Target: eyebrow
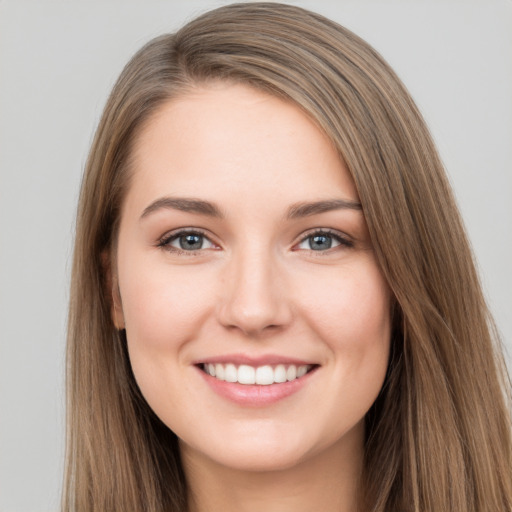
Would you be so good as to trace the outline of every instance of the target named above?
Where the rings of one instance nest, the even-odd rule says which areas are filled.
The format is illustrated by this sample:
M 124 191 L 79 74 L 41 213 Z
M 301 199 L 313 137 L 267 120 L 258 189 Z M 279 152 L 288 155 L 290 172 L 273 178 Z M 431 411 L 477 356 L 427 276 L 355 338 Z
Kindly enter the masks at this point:
M 288 209 L 287 218 L 290 219 L 295 219 L 314 215 L 336 210 L 344 209 L 357 210 L 362 211 L 362 206 L 359 202 L 345 199 L 332 199 L 330 200 L 326 200 L 311 202 L 302 202 L 294 204 Z
M 141 216 L 141 219 L 160 209 L 170 209 L 193 213 L 218 218 L 224 218 L 223 214 L 217 206 L 210 202 L 203 200 L 187 198 L 180 198 L 165 197 L 158 199 L 145 208 Z
M 144 209 L 140 219 L 142 219 L 161 209 L 169 209 L 193 213 L 222 219 L 224 216 L 219 208 L 214 203 L 203 200 L 188 198 L 180 198 L 164 197 L 156 200 Z M 310 202 L 301 202 L 291 205 L 288 209 L 286 216 L 287 219 L 295 219 L 314 215 L 336 210 L 344 209 L 357 210 L 361 211 L 362 207 L 359 202 L 345 199 L 332 199 Z

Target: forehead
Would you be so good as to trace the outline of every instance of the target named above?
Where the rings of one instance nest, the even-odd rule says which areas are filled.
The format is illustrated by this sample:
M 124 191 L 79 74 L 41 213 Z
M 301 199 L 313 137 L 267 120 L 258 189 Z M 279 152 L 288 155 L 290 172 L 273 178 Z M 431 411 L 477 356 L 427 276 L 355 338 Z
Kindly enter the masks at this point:
M 165 103 L 144 126 L 135 144 L 133 155 L 133 173 L 130 193 L 145 196 L 147 200 L 166 194 L 196 197 L 198 194 L 216 200 L 235 195 L 264 199 L 276 194 L 283 200 L 295 201 L 310 198 L 333 196 L 334 191 L 348 199 L 358 199 L 354 183 L 342 160 L 328 138 L 296 105 L 250 87 L 225 83 L 216 83 L 211 85 L 194 89 L 182 96 Z

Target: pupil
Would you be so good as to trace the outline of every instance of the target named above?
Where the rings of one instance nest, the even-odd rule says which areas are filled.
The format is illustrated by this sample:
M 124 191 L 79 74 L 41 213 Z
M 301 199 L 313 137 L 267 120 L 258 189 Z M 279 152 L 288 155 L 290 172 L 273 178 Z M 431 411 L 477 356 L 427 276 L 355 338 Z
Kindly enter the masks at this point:
M 181 249 L 187 250 L 200 249 L 202 245 L 202 236 L 195 234 L 187 234 L 189 235 L 184 235 L 180 237 L 179 241 Z
M 311 237 L 310 243 L 311 249 L 316 250 L 325 250 L 331 248 L 332 244 L 332 239 L 330 236 L 324 235 L 315 235 Z

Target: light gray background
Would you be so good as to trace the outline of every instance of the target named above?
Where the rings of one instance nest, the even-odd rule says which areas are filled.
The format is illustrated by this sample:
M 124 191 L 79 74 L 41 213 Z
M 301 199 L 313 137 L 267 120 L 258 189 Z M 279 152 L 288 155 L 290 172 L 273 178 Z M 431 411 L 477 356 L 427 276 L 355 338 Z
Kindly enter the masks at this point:
M 122 67 L 135 50 L 153 36 L 173 30 L 199 12 L 226 2 L 198 1 L 52 1 L 0 0 L 0 512 L 44 512 L 58 509 L 63 454 L 64 400 L 63 385 L 65 328 L 74 213 L 80 178 L 92 135 L 108 93 Z M 428 121 L 450 175 L 477 256 L 486 293 L 508 347 L 512 347 L 512 1 L 508 0 L 379 0 L 315 0 L 290 2 L 327 14 L 365 38 L 381 52 L 406 83 Z

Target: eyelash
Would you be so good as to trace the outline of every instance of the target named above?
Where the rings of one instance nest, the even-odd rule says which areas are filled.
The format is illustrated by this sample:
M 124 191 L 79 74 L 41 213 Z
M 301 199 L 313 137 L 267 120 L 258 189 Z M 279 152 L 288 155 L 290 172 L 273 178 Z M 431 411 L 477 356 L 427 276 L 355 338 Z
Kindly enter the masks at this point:
M 205 249 L 189 250 L 185 250 L 173 247 L 169 244 L 183 236 L 192 235 L 199 236 L 208 241 L 215 246 L 216 244 L 210 240 L 206 233 L 199 229 L 195 228 L 184 229 L 166 234 L 158 241 L 157 247 L 178 255 L 191 256 L 196 256 Z M 317 229 L 303 235 L 301 239 L 293 246 L 294 248 L 316 236 L 328 236 L 335 240 L 340 245 L 323 250 L 305 249 L 317 256 L 321 256 L 330 253 L 338 247 L 345 248 L 354 248 L 354 243 L 346 237 L 336 231 L 328 229 Z
M 178 239 L 183 236 L 192 235 L 200 236 L 204 239 L 209 241 L 213 245 L 215 245 L 206 234 L 206 233 L 199 229 L 195 228 L 191 229 L 181 229 L 177 231 L 165 234 L 159 241 L 157 245 L 158 247 L 170 252 L 174 254 L 188 256 L 197 256 L 202 250 L 185 250 L 170 246 L 170 243 Z
M 354 247 L 354 243 L 348 237 L 344 236 L 338 232 L 330 229 L 315 229 L 314 231 L 306 233 L 302 237 L 298 243 L 293 246 L 295 247 L 316 236 L 328 236 L 335 240 L 340 245 L 333 247 L 331 247 L 325 250 L 319 250 L 309 249 L 310 252 L 315 254 L 315 256 L 321 256 L 329 254 L 338 248 L 345 248 L 349 249 Z

